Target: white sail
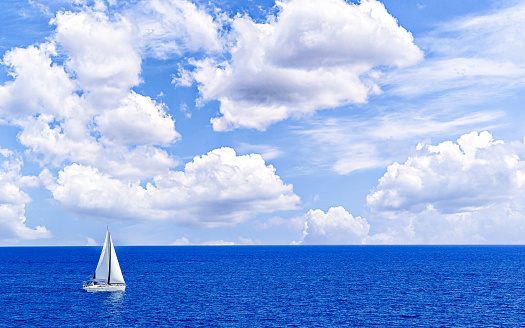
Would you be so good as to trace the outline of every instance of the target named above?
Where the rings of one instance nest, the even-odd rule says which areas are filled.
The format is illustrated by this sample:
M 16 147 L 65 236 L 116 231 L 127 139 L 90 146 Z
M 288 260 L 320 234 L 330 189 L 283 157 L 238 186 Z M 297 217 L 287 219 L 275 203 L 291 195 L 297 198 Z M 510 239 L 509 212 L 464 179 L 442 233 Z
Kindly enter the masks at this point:
M 107 230 L 105 240 L 104 242 L 102 251 L 93 278 L 96 279 L 103 280 L 107 280 L 109 272 L 109 250 L 108 248 L 110 235 L 109 237 L 109 230 Z
M 120 267 L 114 248 L 113 243 L 111 239 L 111 236 L 109 236 L 111 253 L 110 251 L 110 278 L 108 282 L 109 283 L 111 284 L 116 283 L 125 284 L 125 283 Z
M 93 279 L 104 280 L 109 284 L 114 284 L 116 283 L 125 284 L 125 283 L 120 267 L 109 231 L 108 229 L 105 239 L 103 247 L 95 273 Z

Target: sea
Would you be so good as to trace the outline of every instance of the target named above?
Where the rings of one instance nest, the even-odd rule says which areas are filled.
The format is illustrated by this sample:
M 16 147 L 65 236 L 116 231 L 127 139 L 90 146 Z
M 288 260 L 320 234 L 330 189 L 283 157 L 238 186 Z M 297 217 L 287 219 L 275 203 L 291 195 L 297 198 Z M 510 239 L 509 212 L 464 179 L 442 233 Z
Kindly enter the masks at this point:
M 525 326 L 525 246 L 183 246 L 160 247 L 152 246 L 116 246 L 116 251 L 127 286 L 124 292 L 84 293 L 81 282 L 94 272 L 102 247 L 0 247 L 0 327 L 521 327 Z

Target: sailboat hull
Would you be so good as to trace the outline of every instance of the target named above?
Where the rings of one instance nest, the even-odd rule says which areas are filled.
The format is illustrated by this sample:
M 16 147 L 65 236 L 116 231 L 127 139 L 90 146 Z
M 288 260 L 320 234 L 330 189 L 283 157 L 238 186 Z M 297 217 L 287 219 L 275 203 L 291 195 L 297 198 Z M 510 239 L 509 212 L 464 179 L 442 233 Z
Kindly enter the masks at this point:
M 125 291 L 126 286 L 124 285 L 83 285 L 83 290 L 88 292 L 117 291 Z

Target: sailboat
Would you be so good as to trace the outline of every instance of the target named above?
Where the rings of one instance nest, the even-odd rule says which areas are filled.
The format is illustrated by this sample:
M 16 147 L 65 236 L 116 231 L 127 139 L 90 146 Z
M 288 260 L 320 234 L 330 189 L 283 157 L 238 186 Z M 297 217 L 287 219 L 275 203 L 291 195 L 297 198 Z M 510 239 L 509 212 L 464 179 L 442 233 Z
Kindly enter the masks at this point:
M 120 267 L 116 254 L 109 230 L 108 228 L 101 254 L 94 275 L 87 281 L 83 282 L 83 289 L 88 292 L 103 291 L 124 291 L 126 286 Z

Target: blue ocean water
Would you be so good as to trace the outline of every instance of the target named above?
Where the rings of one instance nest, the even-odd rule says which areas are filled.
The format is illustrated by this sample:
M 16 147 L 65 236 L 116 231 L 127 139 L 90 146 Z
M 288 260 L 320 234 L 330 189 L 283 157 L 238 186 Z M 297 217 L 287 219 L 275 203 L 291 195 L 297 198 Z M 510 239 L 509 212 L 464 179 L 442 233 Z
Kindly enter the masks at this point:
M 0 247 L 0 327 L 319 327 L 504 327 L 525 326 L 525 246 L 275 246 L 191 247 L 115 247 L 128 288 L 123 292 L 83 292 L 81 283 L 95 268 L 102 247 Z

